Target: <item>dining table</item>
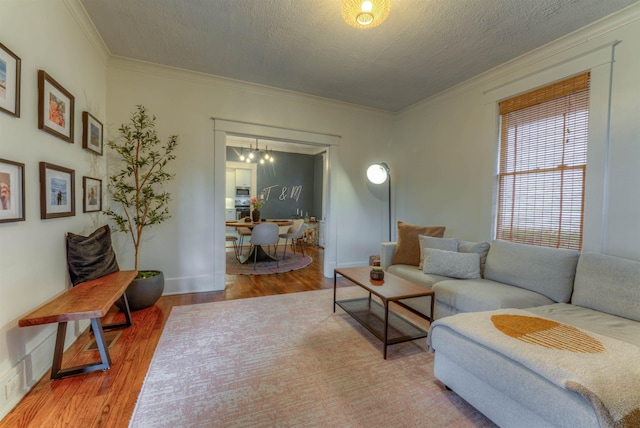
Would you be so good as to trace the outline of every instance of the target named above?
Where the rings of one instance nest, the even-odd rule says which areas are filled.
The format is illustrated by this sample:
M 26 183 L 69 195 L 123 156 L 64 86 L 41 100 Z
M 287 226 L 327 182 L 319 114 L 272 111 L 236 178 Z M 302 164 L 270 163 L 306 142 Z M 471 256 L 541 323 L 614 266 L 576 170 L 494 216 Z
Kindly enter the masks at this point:
M 226 227 L 233 227 L 237 228 L 244 227 L 251 229 L 261 223 L 275 223 L 278 227 L 285 226 L 289 226 L 293 224 L 293 220 L 279 219 L 264 219 L 258 222 L 238 220 L 234 221 L 226 221 L 225 223 Z M 240 255 L 238 259 L 240 263 L 244 264 L 254 260 L 254 256 L 256 261 L 275 261 L 276 259 L 263 249 L 261 245 L 253 245 L 249 254 L 245 255 Z

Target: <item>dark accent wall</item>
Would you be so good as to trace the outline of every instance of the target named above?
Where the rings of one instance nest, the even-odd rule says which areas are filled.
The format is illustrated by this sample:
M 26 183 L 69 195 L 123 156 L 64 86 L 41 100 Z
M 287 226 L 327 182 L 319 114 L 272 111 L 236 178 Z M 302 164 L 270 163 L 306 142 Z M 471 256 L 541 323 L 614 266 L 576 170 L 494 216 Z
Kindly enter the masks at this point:
M 303 216 L 307 215 L 322 218 L 322 190 L 323 182 L 322 155 L 310 155 L 281 152 L 273 152 L 274 163 L 257 164 L 257 193 L 264 192 L 267 199 L 265 205 L 260 209 L 262 218 L 291 218 L 297 215 Z M 227 147 L 227 159 L 231 161 L 239 161 L 238 156 L 239 148 Z

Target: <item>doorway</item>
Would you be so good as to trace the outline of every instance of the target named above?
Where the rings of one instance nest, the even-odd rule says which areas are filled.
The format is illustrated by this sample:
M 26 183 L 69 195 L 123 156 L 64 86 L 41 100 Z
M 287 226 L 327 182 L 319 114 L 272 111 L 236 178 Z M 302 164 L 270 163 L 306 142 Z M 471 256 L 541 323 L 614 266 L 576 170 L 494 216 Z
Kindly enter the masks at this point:
M 212 118 L 214 122 L 214 192 L 216 196 L 214 200 L 214 271 L 215 283 L 224 289 L 226 269 L 225 248 L 225 228 L 224 224 L 225 212 L 226 155 L 227 139 L 236 136 L 264 140 L 278 141 L 284 143 L 307 145 L 322 147 L 326 154 L 323 157 L 324 205 L 323 209 L 324 221 L 324 255 L 323 272 L 325 277 L 332 277 L 334 269 L 337 265 L 337 246 L 335 216 L 335 204 L 334 199 L 337 194 L 336 181 L 331 179 L 331 165 L 337 165 L 337 153 L 340 142 L 340 136 L 277 127 L 229 120 Z

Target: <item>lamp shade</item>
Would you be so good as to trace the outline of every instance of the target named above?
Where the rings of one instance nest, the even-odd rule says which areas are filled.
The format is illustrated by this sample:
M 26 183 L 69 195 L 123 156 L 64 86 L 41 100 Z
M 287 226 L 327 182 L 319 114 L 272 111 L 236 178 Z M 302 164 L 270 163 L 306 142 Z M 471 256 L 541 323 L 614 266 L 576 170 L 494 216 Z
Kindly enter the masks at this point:
M 386 163 L 377 163 L 368 167 L 367 172 L 367 177 L 369 181 L 375 184 L 379 184 L 383 183 L 387 180 L 389 173 L 389 169 Z
M 344 20 L 353 27 L 361 29 L 372 28 L 378 26 L 388 17 L 390 9 L 390 0 L 342 0 L 342 15 Z

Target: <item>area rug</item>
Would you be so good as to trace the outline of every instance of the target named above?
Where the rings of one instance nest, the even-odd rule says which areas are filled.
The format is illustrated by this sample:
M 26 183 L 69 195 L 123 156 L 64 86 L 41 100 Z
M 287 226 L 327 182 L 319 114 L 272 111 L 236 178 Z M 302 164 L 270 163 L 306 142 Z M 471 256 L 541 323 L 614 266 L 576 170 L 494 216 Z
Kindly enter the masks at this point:
M 311 264 L 313 260 L 310 256 L 304 256 L 300 253 L 294 253 L 288 250 L 285 259 L 280 249 L 278 255 L 279 260 L 277 265 L 275 261 L 269 262 L 257 262 L 255 270 L 253 264 L 253 259 L 245 264 L 241 264 L 235 257 L 235 253 L 231 251 L 227 251 L 226 256 L 226 273 L 232 275 L 260 275 L 267 274 L 282 273 L 301 269 Z
M 445 389 L 433 376 L 433 354 L 428 352 L 425 339 L 389 346 L 387 361 L 383 359 L 381 343 L 339 308 L 333 314 L 332 307 L 333 289 L 174 307 L 168 319 L 152 360 L 130 422 L 130 427 L 366 427 L 418 427 L 489 427 L 493 424 L 454 393 Z M 350 298 L 367 293 L 358 287 L 338 288 L 338 298 Z

